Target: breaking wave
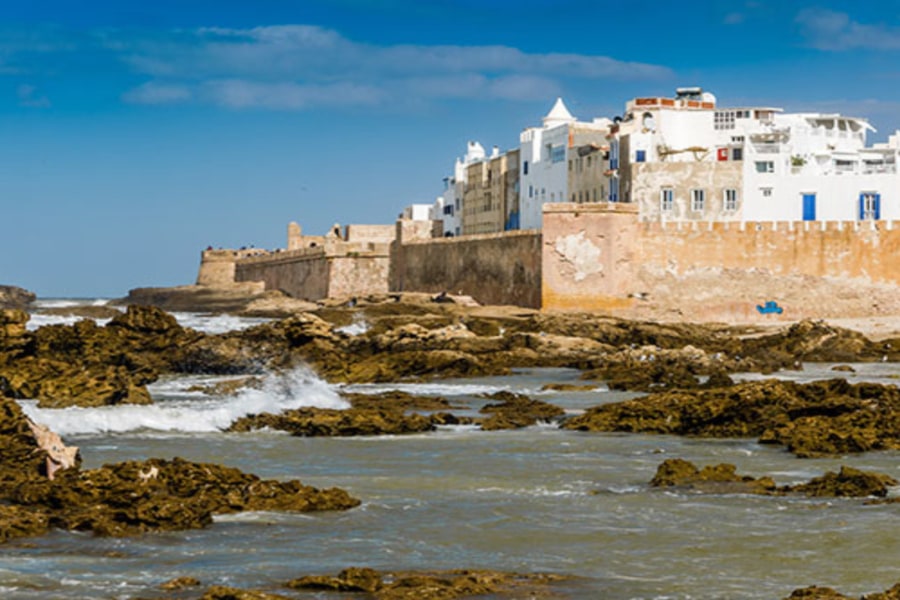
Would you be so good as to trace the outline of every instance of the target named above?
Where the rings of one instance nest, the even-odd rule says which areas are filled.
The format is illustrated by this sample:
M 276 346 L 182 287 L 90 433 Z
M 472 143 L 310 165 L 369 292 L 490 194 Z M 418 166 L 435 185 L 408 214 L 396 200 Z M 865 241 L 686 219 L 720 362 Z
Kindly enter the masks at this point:
M 92 408 L 73 407 L 62 409 L 38 409 L 36 401 L 20 401 L 25 413 L 35 421 L 46 425 L 61 435 L 84 435 L 146 431 L 195 433 L 216 432 L 228 427 L 234 420 L 245 415 L 266 412 L 276 413 L 299 407 L 346 408 L 349 404 L 338 395 L 334 388 L 319 378 L 307 368 L 300 368 L 285 374 L 267 376 L 259 389 L 245 389 L 233 396 L 211 396 L 194 393 L 170 397 L 155 398 L 153 405 L 123 405 Z

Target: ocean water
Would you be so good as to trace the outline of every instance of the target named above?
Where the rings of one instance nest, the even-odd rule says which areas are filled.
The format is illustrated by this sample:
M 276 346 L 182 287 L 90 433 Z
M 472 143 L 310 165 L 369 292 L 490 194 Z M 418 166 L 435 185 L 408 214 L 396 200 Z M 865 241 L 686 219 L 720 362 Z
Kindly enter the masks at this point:
M 648 482 L 663 459 L 680 457 L 702 464 L 733 462 L 741 473 L 773 476 L 779 484 L 801 482 L 844 464 L 900 476 L 900 452 L 884 452 L 828 459 L 800 460 L 781 450 L 745 439 L 705 440 L 664 436 L 569 432 L 544 424 L 518 431 L 483 432 L 473 427 L 449 427 L 427 434 L 357 438 L 299 438 L 276 432 L 225 434 L 219 430 L 241 414 L 302 406 L 341 407 L 340 387 L 323 382 L 308 370 L 267 377 L 261 389 L 247 390 L 234 397 L 209 396 L 187 388 L 224 379 L 216 377 L 169 378 L 153 385 L 154 407 L 42 410 L 25 401 L 25 410 L 80 447 L 87 468 L 121 460 L 176 456 L 231 465 L 267 478 L 294 479 L 320 487 L 340 486 L 364 501 L 361 507 L 345 512 L 300 514 L 248 513 L 218 517 L 209 529 L 116 539 L 66 532 L 5 544 L 0 555 L 0 598 L 162 598 L 158 584 L 183 574 L 199 578 L 206 586 L 217 583 L 265 589 L 299 598 L 335 597 L 280 589 L 281 583 L 304 574 L 335 573 L 351 565 L 388 569 L 482 568 L 570 575 L 573 579 L 550 588 L 562 598 L 651 599 L 778 599 L 807 584 L 829 585 L 851 595 L 884 590 L 900 580 L 900 540 L 896 527 L 900 505 L 864 506 L 861 500 L 784 498 L 675 492 L 650 488 Z M 350 391 L 375 393 L 393 388 L 443 397 L 476 409 L 488 401 L 480 395 L 506 389 L 535 396 L 577 413 L 590 406 L 634 396 L 601 388 L 587 392 L 541 392 L 544 383 L 578 382 L 578 372 L 564 369 L 521 370 L 512 376 L 442 381 L 424 384 L 345 386 Z M 856 379 L 892 381 L 900 372 L 897 364 L 857 365 Z M 835 376 L 829 365 L 813 365 L 784 377 L 817 379 Z
M 271 320 L 266 318 L 247 318 L 224 314 L 197 313 L 187 312 L 171 312 L 179 324 L 206 333 L 215 334 L 248 328 Z M 27 327 L 31 331 L 45 325 L 60 324 L 70 325 L 85 317 L 66 315 L 55 315 L 41 314 L 39 309 L 50 308 L 64 308 L 87 305 L 92 306 L 105 306 L 111 301 L 107 298 L 95 298 L 91 299 L 77 298 L 52 298 L 48 299 L 39 299 L 34 302 Z M 110 319 L 92 319 L 99 325 L 106 325 Z M 123 307 L 113 307 L 123 311 Z

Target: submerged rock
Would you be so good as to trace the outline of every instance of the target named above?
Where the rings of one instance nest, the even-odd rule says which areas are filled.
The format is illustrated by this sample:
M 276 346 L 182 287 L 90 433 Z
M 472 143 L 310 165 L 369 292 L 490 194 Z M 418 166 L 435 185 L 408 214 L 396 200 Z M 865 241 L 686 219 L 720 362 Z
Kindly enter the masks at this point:
M 668 459 L 658 466 L 656 474 L 649 484 L 655 487 L 682 487 L 706 492 L 723 493 L 787 494 L 796 493 L 812 497 L 886 497 L 890 487 L 898 484 L 897 480 L 885 474 L 863 471 L 849 467 L 841 467 L 840 473 L 828 472 L 823 476 L 815 478 L 808 483 L 796 485 L 777 486 L 771 477 L 756 478 L 737 475 L 735 466 L 724 463 L 699 469 L 692 463 L 683 459 Z
M 898 583 L 884 592 L 865 594 L 859 598 L 844 595 L 829 587 L 811 586 L 795 590 L 787 597 L 783 600 L 900 600 L 900 583 Z
M 236 420 L 227 430 L 233 432 L 251 431 L 265 428 L 286 431 L 296 436 L 307 437 L 369 436 L 374 435 L 395 435 L 415 433 L 435 430 L 436 423 L 431 417 L 418 414 L 407 414 L 401 409 L 385 407 L 386 408 L 336 409 L 306 408 L 288 410 L 276 415 L 265 413 L 258 415 L 249 415 Z
M 787 486 L 781 489 L 787 492 L 797 492 L 814 497 L 866 497 L 870 496 L 881 497 L 887 496 L 890 487 L 898 485 L 898 481 L 889 475 L 864 471 L 843 465 L 838 473 L 829 471 L 825 475 L 813 479 L 807 483 L 794 486 Z
M 378 600 L 401 600 L 405 599 L 444 600 L 485 596 L 518 598 L 535 596 L 542 593 L 551 593 L 545 588 L 550 584 L 564 580 L 562 576 L 547 574 L 523 574 L 483 570 L 464 570 L 409 572 L 380 572 L 367 568 L 349 568 L 334 576 L 308 576 L 295 579 L 286 584 L 290 589 L 329 591 L 337 593 L 362 592 L 370 594 Z
M 740 383 L 728 388 L 689 391 L 685 390 L 662 392 L 631 400 L 595 407 L 562 423 L 562 428 L 586 431 L 612 431 L 654 433 L 708 437 L 757 437 L 761 442 L 782 444 L 790 451 L 802 457 L 829 455 L 872 450 L 900 449 L 900 389 L 894 386 L 864 383 L 854 385 L 841 378 L 802 384 L 786 381 L 771 380 Z
M 487 431 L 520 428 L 535 425 L 538 421 L 549 422 L 562 416 L 565 411 L 561 408 L 548 403 L 532 399 L 524 395 L 503 391 L 485 396 L 501 402 L 485 405 L 479 412 L 492 415 L 480 423 L 482 429 Z
M 657 472 L 649 485 L 656 487 L 670 487 L 674 486 L 685 487 L 702 491 L 721 493 L 746 493 L 767 494 L 776 490 L 775 481 L 768 477 L 757 478 L 737 475 L 735 466 L 731 464 L 720 464 L 713 466 L 705 466 L 702 470 L 697 468 L 693 463 L 682 459 L 668 459 L 658 466 Z

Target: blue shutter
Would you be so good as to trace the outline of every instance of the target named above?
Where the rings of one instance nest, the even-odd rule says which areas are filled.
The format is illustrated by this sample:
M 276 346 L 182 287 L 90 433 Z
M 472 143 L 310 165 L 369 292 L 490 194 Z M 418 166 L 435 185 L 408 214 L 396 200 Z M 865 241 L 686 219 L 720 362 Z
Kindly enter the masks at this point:
M 864 220 L 865 216 L 865 195 L 861 193 L 859 196 L 859 220 Z
M 880 205 L 880 194 L 875 194 L 875 207 L 874 205 L 875 220 L 880 220 L 881 218 Z

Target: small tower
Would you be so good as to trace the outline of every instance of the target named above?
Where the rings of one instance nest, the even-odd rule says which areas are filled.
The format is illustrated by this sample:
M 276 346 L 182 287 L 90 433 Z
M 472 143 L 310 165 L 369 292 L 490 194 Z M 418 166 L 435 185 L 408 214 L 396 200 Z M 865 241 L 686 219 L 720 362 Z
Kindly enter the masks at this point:
M 574 123 L 576 120 L 567 109 L 562 99 L 558 97 L 554 105 L 548 114 L 543 119 L 543 126 L 546 128 L 568 123 Z

